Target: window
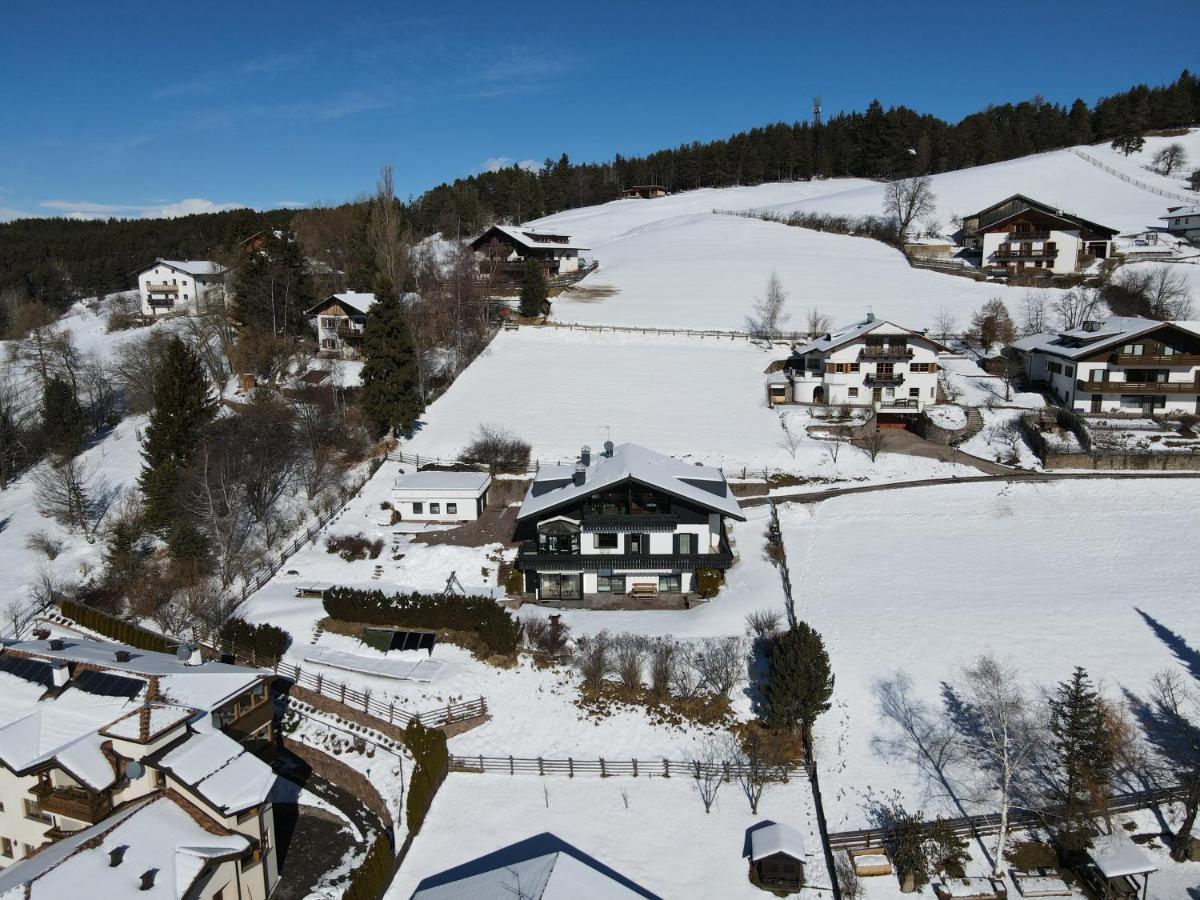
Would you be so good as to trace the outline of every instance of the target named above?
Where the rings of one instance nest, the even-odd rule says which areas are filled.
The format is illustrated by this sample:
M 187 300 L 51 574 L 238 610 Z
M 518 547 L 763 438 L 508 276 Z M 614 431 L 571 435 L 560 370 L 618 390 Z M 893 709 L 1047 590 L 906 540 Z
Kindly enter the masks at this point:
M 25 843 L 21 844 L 22 849 L 22 853 L 23 857 L 28 857 L 33 855 L 34 849 L 32 845 Z
M 680 554 L 691 555 L 697 553 L 698 547 L 698 535 L 690 533 L 680 533 L 675 536 L 675 553 Z
M 649 534 L 627 534 L 625 551 L 629 554 L 642 555 L 649 553 Z
M 625 593 L 625 575 L 599 575 L 597 579 L 597 588 L 599 592 L 619 594 Z
M 848 396 L 852 398 L 857 398 L 859 394 L 859 391 L 857 387 L 850 387 L 848 390 Z
M 440 503 L 431 502 L 429 505 L 429 510 L 431 515 L 440 515 Z
M 2 837 L 0 840 L 0 856 L 8 858 L 13 858 L 14 850 L 13 843 L 8 837 Z
M 915 398 L 919 397 L 920 393 L 919 388 L 909 388 L 909 397 Z
M 1070 366 L 1066 366 L 1064 374 L 1068 377 L 1073 377 L 1074 373 L 1074 367 Z
M 24 801 L 24 812 L 27 819 L 47 824 L 53 824 L 53 818 L 42 811 L 36 800 L 26 798 Z
M 1144 344 L 1138 343 L 1131 343 L 1123 346 L 1122 353 L 1126 355 L 1142 356 L 1144 352 Z
M 677 574 L 670 574 L 668 575 L 660 575 L 658 581 L 658 587 L 660 592 L 681 592 L 681 575 Z
M 1050 372 L 1054 374 L 1062 374 L 1062 365 L 1056 362 L 1049 362 L 1049 368 Z
M 453 503 L 447 502 L 446 507 L 446 513 L 450 515 L 457 514 L 457 504 Z
M 937 363 L 911 363 L 909 368 L 911 373 L 932 373 L 937 371 Z
M 616 549 L 618 546 L 618 535 L 615 533 L 598 533 L 594 535 L 594 547 L 598 549 Z
M 542 573 L 539 577 L 539 595 L 541 599 L 558 599 L 567 600 L 580 599 L 582 593 L 581 584 L 582 576 L 577 574 Z
M 412 502 L 412 511 L 414 515 L 422 515 L 424 512 L 424 506 L 423 502 Z

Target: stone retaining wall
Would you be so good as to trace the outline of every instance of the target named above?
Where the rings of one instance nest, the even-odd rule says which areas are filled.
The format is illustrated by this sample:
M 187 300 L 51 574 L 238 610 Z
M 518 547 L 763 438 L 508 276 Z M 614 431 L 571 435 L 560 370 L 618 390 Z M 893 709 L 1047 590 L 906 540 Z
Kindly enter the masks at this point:
M 292 738 L 284 736 L 283 746 L 301 759 L 318 775 L 341 788 L 361 801 L 383 824 L 388 834 L 394 834 L 394 821 L 386 802 L 367 778 L 355 769 L 326 753 Z

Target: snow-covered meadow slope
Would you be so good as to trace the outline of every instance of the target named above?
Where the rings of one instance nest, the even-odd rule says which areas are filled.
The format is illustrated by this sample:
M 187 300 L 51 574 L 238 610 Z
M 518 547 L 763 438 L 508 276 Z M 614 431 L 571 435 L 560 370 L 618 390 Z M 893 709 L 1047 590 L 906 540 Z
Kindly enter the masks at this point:
M 1025 290 L 912 269 L 898 252 L 874 240 L 822 233 L 713 212 L 759 210 L 783 214 L 801 210 L 858 216 L 882 215 L 884 184 L 861 179 L 830 180 L 689 191 L 653 200 L 625 199 L 548 216 L 533 225 L 567 233 L 601 263 L 599 270 L 556 300 L 553 315 L 559 321 L 606 325 L 739 329 L 772 270 L 779 274 L 788 293 L 793 325 L 799 326 L 808 310 L 816 308 L 843 323 L 869 311 L 912 327 L 929 327 L 940 310 L 953 310 L 961 325 L 984 300 L 999 295 L 1015 308 Z M 1023 193 L 1125 232 L 1143 231 L 1158 226 L 1167 206 L 1180 204 L 1145 187 L 1188 194 L 1180 177 L 1165 178 L 1145 168 L 1164 144 L 1179 141 L 1193 160 L 1200 159 L 1200 129 L 1176 138 L 1148 138 L 1144 150 L 1127 158 L 1103 145 L 1074 148 L 1142 184 L 1127 182 L 1068 149 L 933 176 L 938 209 L 932 218 L 946 228 L 954 215 L 965 215 L 1015 193 Z

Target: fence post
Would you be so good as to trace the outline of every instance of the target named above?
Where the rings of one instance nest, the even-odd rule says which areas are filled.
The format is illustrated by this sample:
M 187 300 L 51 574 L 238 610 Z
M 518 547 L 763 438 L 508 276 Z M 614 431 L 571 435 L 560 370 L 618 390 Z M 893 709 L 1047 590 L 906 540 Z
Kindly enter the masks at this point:
M 635 757 L 632 761 L 633 776 L 638 778 L 638 762 Z
M 514 758 L 510 753 L 509 760 L 510 775 L 514 775 Z
M 540 776 L 544 776 L 545 773 L 544 770 L 543 758 L 539 756 L 537 760 L 538 764 L 538 771 Z
M 393 701 L 389 703 L 388 720 L 389 724 L 394 724 L 394 720 L 395 702 Z
M 569 777 L 573 777 L 574 773 L 573 768 L 573 759 L 570 757 L 568 757 L 569 771 Z
M 479 756 L 479 765 L 480 771 L 482 774 L 485 770 L 484 767 L 484 763 L 482 753 Z
M 670 778 L 670 763 L 668 759 L 664 758 L 663 760 L 664 768 L 664 777 Z
M 343 681 L 340 685 L 340 702 L 345 705 L 346 690 L 346 686 Z
M 606 769 L 605 765 L 605 761 L 602 756 L 599 761 L 600 763 L 601 777 L 607 777 Z

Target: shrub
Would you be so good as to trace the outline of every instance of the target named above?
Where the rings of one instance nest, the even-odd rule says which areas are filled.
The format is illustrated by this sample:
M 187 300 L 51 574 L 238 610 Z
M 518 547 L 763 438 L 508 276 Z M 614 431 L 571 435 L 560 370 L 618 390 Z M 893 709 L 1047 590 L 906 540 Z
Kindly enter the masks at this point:
M 410 721 L 405 730 L 405 743 L 414 760 L 414 765 L 410 780 L 406 808 L 406 820 L 409 834 L 414 835 L 419 832 L 434 797 L 448 773 L 449 759 L 445 733 L 439 730 L 427 728 L 415 719 Z
M 1059 407 L 1055 411 L 1056 425 L 1074 434 L 1084 452 L 1089 452 L 1092 448 L 1091 436 L 1082 417 L 1069 409 Z
M 552 661 L 559 661 L 565 654 L 569 639 L 569 627 L 563 624 L 557 619 L 549 620 L 538 617 L 526 619 L 522 625 L 526 642 L 531 649 L 542 654 Z
M 584 689 L 595 691 L 600 689 L 611 667 L 610 651 L 612 643 L 606 630 L 594 636 L 585 636 L 577 639 L 572 661 L 582 678 Z
M 280 659 L 291 642 L 291 636 L 286 630 L 268 623 L 252 624 L 240 618 L 231 618 L 221 628 L 220 635 L 223 640 L 235 645 L 238 649 L 252 651 L 255 656 L 267 659 Z
M 1036 841 L 1023 840 L 1011 843 L 1006 849 L 1005 858 L 1014 868 L 1025 871 L 1030 871 L 1040 868 L 1056 868 L 1058 864 L 1057 854 L 1053 847 L 1048 844 Z
M 461 454 L 462 461 L 474 465 L 486 465 L 491 472 L 508 471 L 523 471 L 528 468 L 531 450 L 530 444 L 500 426 L 480 424 L 469 443 Z
M 84 627 L 113 639 L 118 642 L 141 649 L 166 653 L 171 652 L 171 646 L 166 637 L 141 628 L 133 624 L 109 615 L 98 610 L 70 600 L 63 600 L 60 604 L 61 613 Z
M 30 534 L 25 541 L 26 548 L 43 554 L 50 560 L 55 560 L 64 547 L 64 541 L 53 538 L 45 532 L 39 530 Z
M 376 900 L 383 895 L 393 878 L 396 863 L 391 844 L 386 835 L 378 834 L 373 842 L 364 860 L 354 870 L 349 883 L 342 895 L 341 900 Z
M 709 599 L 717 595 L 724 581 L 724 576 L 721 570 L 706 568 L 696 570 L 695 574 L 696 592 L 702 598 Z
M 345 562 L 379 558 L 384 546 L 382 539 L 372 541 L 360 534 L 355 535 L 344 535 L 327 538 L 326 544 L 328 553 L 339 555 Z
M 506 577 L 504 583 L 506 593 L 510 595 L 524 593 L 525 591 L 525 583 L 524 574 L 519 570 L 514 568 Z
M 621 634 L 613 642 L 613 670 L 621 684 L 628 691 L 636 691 L 641 688 L 646 656 L 646 640 L 643 636 L 631 634 Z
M 326 591 L 324 605 L 327 614 L 335 619 L 373 625 L 395 627 L 426 628 L 473 633 L 494 653 L 507 655 L 517 651 L 521 634 L 521 624 L 492 598 L 484 596 L 449 596 L 414 593 L 386 595 L 381 591 L 336 587 Z

